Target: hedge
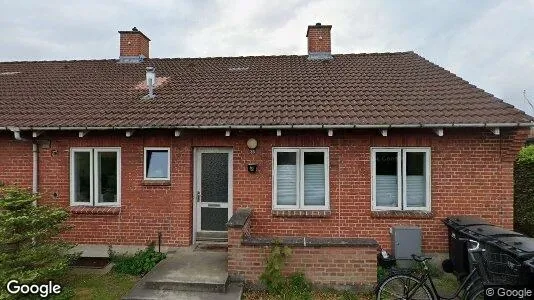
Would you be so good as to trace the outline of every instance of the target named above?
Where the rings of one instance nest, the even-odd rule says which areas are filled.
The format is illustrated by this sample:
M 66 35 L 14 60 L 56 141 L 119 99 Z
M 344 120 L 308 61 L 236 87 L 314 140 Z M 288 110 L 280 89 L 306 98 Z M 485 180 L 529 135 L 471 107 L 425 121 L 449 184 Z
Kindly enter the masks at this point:
M 515 163 L 514 172 L 514 226 L 515 230 L 528 235 L 534 237 L 534 145 L 525 147 L 521 150 Z

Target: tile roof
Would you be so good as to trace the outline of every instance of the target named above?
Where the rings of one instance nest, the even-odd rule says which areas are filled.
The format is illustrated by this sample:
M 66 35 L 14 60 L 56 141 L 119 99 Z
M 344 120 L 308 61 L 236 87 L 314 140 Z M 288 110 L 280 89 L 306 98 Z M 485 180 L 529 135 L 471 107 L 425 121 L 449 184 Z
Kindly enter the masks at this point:
M 474 86 L 413 52 L 334 55 L 334 59 L 327 61 L 309 61 L 306 56 L 267 56 L 216 58 L 150 59 L 138 64 L 119 63 L 115 60 L 18 62 L 0 63 L 0 127 L 36 128 L 41 127 L 158 127 L 280 125 L 382 125 L 427 124 L 520 123 L 531 122 L 532 118 L 492 95 Z M 142 98 L 148 93 L 143 84 L 146 66 L 155 66 L 158 78 L 155 99 Z

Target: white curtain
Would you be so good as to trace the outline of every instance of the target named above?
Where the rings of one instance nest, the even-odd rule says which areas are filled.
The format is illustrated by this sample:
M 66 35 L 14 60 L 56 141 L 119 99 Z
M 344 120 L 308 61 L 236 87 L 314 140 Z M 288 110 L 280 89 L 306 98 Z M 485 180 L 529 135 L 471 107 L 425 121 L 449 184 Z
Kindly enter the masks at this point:
M 297 173 L 296 165 L 277 165 L 277 179 L 276 177 L 277 184 L 277 205 L 296 205 L 297 197 L 296 189 L 297 183 L 296 177 Z
M 376 175 L 376 196 L 375 194 L 376 200 L 376 205 L 379 206 L 392 207 L 396 207 L 398 202 L 398 180 L 397 175 Z
M 325 164 L 304 164 L 304 205 L 325 205 Z
M 426 180 L 425 176 L 421 175 L 411 175 L 406 177 L 406 205 L 409 207 L 424 207 L 426 202 Z

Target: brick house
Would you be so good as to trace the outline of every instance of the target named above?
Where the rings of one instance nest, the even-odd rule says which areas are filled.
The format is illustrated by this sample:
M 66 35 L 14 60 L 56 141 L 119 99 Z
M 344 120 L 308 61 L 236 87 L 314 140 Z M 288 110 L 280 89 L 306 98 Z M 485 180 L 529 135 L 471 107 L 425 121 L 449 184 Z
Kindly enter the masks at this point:
M 496 224 L 511 228 L 513 213 L 513 162 L 533 123 L 531 117 L 412 52 L 331 55 L 330 26 L 318 24 L 307 27 L 308 55 L 199 58 L 149 58 L 149 38 L 138 30 L 120 31 L 120 55 L 118 59 L 76 61 L 0 62 L 0 182 L 31 188 L 43 196 L 39 204 L 59 205 L 70 209 L 73 228 L 64 238 L 79 244 L 114 245 L 144 245 L 161 237 L 164 246 L 188 246 L 203 239 L 228 237 L 230 273 L 248 280 L 257 279 L 266 248 L 277 237 L 297 250 L 291 269 L 303 268 L 314 281 L 332 283 L 372 283 L 375 279 L 376 245 L 391 249 L 389 228 L 400 223 L 422 228 L 424 252 L 446 252 L 447 243 L 446 229 L 440 220 L 451 214 L 479 215 Z
M 531 127 L 530 132 L 527 138 L 527 145 L 534 145 L 534 127 Z

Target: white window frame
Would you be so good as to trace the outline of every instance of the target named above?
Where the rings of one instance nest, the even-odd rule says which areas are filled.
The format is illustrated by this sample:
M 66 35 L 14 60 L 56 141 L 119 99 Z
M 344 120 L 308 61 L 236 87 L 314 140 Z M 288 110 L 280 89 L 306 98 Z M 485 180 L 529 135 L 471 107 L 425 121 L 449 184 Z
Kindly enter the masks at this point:
M 273 147 L 272 152 L 272 206 L 273 210 L 330 210 L 329 191 L 329 185 L 330 181 L 329 174 L 329 147 Z M 324 153 L 325 161 L 325 205 L 304 205 L 304 178 L 302 175 L 304 172 L 304 152 L 320 152 Z M 297 178 L 296 195 L 297 198 L 296 205 L 281 205 L 277 204 L 277 154 L 280 152 L 292 152 L 296 153 Z
M 403 192 L 402 197 L 407 200 L 406 194 L 407 190 L 406 185 L 406 180 L 403 178 L 407 178 L 406 169 L 406 153 L 425 153 L 425 176 L 426 198 L 425 207 L 407 207 L 407 201 L 403 200 L 403 210 L 429 211 L 431 207 L 431 172 L 430 174 L 431 169 L 430 167 L 431 161 L 430 157 L 431 153 L 430 148 L 404 148 L 402 157 L 403 173 L 402 171 L 403 179 L 403 187 L 402 185 Z
M 402 187 L 402 167 L 399 161 L 402 157 L 402 153 L 401 149 L 397 148 L 371 148 L 371 161 L 372 191 L 372 210 L 401 210 L 402 204 L 401 205 Z M 397 185 L 398 189 L 397 193 L 398 197 L 396 206 L 380 206 L 376 205 L 376 153 L 378 152 L 397 153 Z
M 272 165 L 272 180 L 273 178 L 272 185 L 273 186 L 272 193 L 272 198 L 273 200 L 272 205 L 273 209 L 284 210 L 299 210 L 300 188 L 300 170 L 299 172 L 300 161 L 299 148 L 273 148 Z M 296 166 L 297 170 L 296 175 L 296 198 L 295 205 L 281 205 L 277 204 L 277 154 L 280 152 L 287 152 L 296 153 Z
M 92 148 L 71 148 L 70 159 L 70 205 L 73 206 L 80 206 L 78 205 L 85 206 L 92 205 L 94 190 L 93 180 L 94 176 L 93 150 Z M 75 153 L 90 153 L 90 187 L 89 202 L 84 202 L 76 201 L 75 180 Z
M 71 148 L 70 153 L 70 206 L 106 206 L 117 207 L 121 206 L 121 191 L 122 187 L 121 182 L 121 147 L 77 147 L 75 148 Z M 97 175 L 99 171 L 97 157 L 99 152 L 115 152 L 117 155 L 117 201 L 109 203 L 99 203 L 97 198 L 98 184 Z M 75 173 L 74 166 L 74 152 L 90 152 L 90 202 L 81 202 L 75 201 L 74 180 Z
M 410 211 L 424 211 L 431 212 L 431 148 L 427 147 L 371 147 L 371 191 L 372 201 L 371 205 L 373 211 L 403 210 Z M 397 167 L 398 181 L 397 180 L 398 190 L 398 197 L 397 206 L 376 206 L 376 152 L 394 152 L 398 154 Z M 425 207 L 407 207 L 406 200 L 406 154 L 411 152 L 420 153 L 425 153 L 425 170 L 426 198 Z
M 166 181 L 170 180 L 171 172 L 171 151 L 170 147 L 146 147 L 145 146 L 144 151 L 143 176 L 144 180 L 156 180 L 154 181 L 162 180 L 166 180 Z M 168 173 L 166 178 L 159 178 L 147 177 L 147 152 L 150 151 L 161 151 L 163 150 L 167 151 L 167 163 Z

